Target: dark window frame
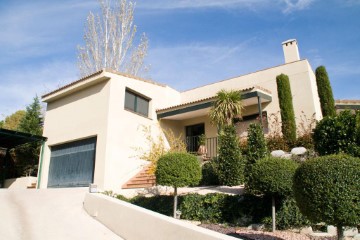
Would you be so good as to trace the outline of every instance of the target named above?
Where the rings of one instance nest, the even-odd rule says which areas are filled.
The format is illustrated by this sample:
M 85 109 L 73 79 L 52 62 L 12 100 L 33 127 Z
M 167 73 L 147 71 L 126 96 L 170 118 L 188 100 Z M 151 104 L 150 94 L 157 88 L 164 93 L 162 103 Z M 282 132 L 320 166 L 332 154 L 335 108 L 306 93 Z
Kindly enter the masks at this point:
M 125 89 L 124 109 L 125 109 L 132 112 L 147 118 L 149 117 L 150 107 L 150 103 L 151 99 L 139 93 L 128 88 Z M 142 111 L 139 107 L 140 101 L 143 101 L 143 103 L 146 103 L 146 111 Z M 131 101 L 132 106 L 126 106 L 128 105 L 127 98 L 130 95 L 135 99 Z

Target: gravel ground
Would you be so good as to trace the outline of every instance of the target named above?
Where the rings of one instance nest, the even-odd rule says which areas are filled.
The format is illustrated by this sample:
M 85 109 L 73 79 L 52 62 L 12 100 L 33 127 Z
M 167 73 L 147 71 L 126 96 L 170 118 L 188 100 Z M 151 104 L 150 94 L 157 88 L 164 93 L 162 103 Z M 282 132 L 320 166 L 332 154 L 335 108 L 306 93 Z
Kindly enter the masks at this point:
M 274 232 L 258 231 L 250 230 L 246 228 L 234 227 L 225 226 L 213 224 L 201 224 L 199 226 L 215 231 L 231 236 L 239 238 L 246 240 L 298 240 L 333 240 L 336 238 L 314 237 L 310 237 L 306 235 L 292 232 L 290 231 L 278 231 Z

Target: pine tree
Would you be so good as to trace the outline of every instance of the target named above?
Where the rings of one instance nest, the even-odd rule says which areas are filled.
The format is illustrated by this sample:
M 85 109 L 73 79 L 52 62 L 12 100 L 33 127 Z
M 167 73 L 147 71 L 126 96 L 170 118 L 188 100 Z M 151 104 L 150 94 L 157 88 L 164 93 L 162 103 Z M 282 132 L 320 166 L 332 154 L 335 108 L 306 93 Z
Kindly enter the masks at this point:
M 291 145 L 295 142 L 296 138 L 296 127 L 294 110 L 291 91 L 290 84 L 288 76 L 284 74 L 281 74 L 276 77 L 278 94 L 282 124 L 282 130 L 283 136 L 288 144 Z
M 323 66 L 319 66 L 316 70 L 315 72 L 318 91 L 318 93 L 320 100 L 321 108 L 323 116 L 323 117 L 330 116 L 334 116 L 336 115 L 335 104 L 332 90 L 328 75 L 325 67 Z
M 40 102 L 38 97 L 37 96 L 33 98 L 33 103 L 27 106 L 26 108 L 26 112 L 23 118 L 21 119 L 18 130 L 24 132 L 36 135 L 42 135 L 42 128 L 41 124 L 42 122 L 41 111 L 41 107 Z

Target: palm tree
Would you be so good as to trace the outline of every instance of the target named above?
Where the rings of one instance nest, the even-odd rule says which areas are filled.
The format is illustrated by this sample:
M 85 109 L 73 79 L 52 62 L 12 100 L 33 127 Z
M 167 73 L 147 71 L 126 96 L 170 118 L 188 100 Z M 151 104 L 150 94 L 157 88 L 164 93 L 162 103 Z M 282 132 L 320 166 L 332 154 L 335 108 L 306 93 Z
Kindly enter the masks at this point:
M 241 115 L 243 106 L 241 99 L 241 91 L 233 90 L 227 91 L 223 89 L 217 93 L 217 98 L 209 113 L 210 120 L 212 124 L 216 124 L 218 127 L 229 126 L 233 124 L 233 119 L 237 116 Z

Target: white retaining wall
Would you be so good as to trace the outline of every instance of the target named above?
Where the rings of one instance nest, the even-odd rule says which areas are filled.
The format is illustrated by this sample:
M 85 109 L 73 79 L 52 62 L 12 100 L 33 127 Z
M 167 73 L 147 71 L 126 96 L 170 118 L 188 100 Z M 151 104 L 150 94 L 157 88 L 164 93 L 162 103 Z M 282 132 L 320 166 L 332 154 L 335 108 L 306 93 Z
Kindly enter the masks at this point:
M 239 239 L 222 234 L 203 228 L 169 217 L 157 213 L 134 205 L 132 204 L 109 197 L 102 194 L 87 193 L 84 202 L 84 208 L 88 213 L 121 237 L 128 240 L 176 240 L 182 239 L 201 240 L 219 240 L 217 239 L 232 240 Z

